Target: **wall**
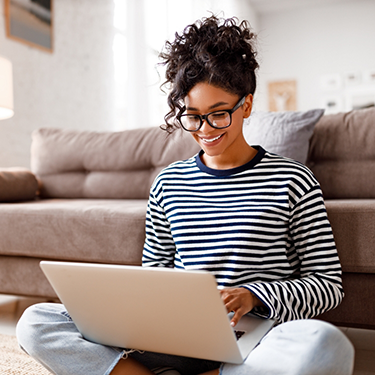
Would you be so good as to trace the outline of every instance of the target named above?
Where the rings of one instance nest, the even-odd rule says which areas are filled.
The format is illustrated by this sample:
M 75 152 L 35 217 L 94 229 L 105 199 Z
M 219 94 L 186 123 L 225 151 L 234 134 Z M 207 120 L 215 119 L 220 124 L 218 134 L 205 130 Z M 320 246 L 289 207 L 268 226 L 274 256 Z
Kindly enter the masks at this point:
M 360 72 L 370 69 L 375 70 L 375 50 L 373 46 L 373 40 L 375 36 L 375 2 L 370 0 L 359 0 L 350 2 L 345 2 L 335 5 L 329 5 L 262 15 L 259 20 L 259 43 L 261 47 L 260 56 L 259 86 L 254 107 L 261 110 L 268 110 L 267 85 L 268 81 L 297 79 L 297 105 L 299 110 L 305 110 L 317 107 L 322 107 L 322 90 L 320 84 L 321 76 L 339 73 L 344 74 L 348 72 Z
M 0 167 L 21 166 L 30 167 L 30 156 L 31 134 L 34 129 L 41 127 L 53 127 L 98 130 L 111 129 L 113 122 L 113 56 L 112 52 L 113 36 L 113 1 L 95 1 L 95 6 L 92 6 L 92 0 L 55 0 L 54 19 L 54 50 L 52 54 L 6 38 L 3 0 L 0 3 L 0 54 L 13 62 L 14 102 L 15 114 L 13 118 L 0 121 Z

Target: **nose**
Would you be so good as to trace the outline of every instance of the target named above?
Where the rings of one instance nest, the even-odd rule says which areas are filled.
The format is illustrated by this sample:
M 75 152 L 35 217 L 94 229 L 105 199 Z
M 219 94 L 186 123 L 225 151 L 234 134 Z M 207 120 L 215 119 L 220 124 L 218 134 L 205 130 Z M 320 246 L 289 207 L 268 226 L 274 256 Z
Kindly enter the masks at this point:
M 208 133 L 212 131 L 213 129 L 208 122 L 207 119 L 203 119 L 203 121 L 202 125 L 200 129 L 200 131 L 204 133 Z

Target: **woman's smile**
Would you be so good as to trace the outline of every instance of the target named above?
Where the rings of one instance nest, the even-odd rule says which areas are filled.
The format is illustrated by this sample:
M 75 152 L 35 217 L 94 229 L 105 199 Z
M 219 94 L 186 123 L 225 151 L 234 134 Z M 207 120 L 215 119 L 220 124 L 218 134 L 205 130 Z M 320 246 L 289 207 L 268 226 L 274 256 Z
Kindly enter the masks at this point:
M 217 136 L 204 136 L 198 135 L 202 142 L 212 146 L 215 145 L 216 145 L 220 142 L 215 142 L 220 140 L 226 134 L 224 133 L 223 133 Z

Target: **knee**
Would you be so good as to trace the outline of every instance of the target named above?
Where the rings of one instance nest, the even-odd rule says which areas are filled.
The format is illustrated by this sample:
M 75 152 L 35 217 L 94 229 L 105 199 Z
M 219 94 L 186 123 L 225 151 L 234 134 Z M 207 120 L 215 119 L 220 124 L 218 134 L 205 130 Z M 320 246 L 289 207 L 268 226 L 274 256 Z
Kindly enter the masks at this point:
M 16 328 L 16 334 L 19 345 L 24 351 L 33 356 L 36 351 L 42 346 L 43 340 L 43 333 L 46 329 L 46 326 L 51 325 L 53 319 L 51 312 L 56 309 L 57 305 L 55 304 L 42 303 L 31 306 L 25 310 L 18 322 Z
M 337 364 L 337 361 L 342 361 L 342 363 L 347 363 L 347 367 L 352 369 L 348 373 L 352 374 L 351 373 L 354 366 L 354 358 L 355 352 L 354 347 L 350 341 L 347 337 L 341 330 L 329 323 L 321 321 L 316 321 L 317 327 L 319 333 L 318 335 L 319 339 L 317 344 L 320 349 L 320 355 L 326 358 L 328 363 L 330 363 L 333 365 Z
M 354 348 L 350 341 L 342 331 L 333 325 L 329 323 L 322 321 L 316 320 L 312 320 L 307 322 L 311 325 L 313 330 L 315 330 L 316 334 L 311 336 L 315 338 L 311 342 L 315 346 L 315 350 L 319 350 L 322 355 L 327 352 L 337 353 L 338 352 L 350 357 L 354 356 Z
M 347 375 L 352 374 L 354 363 L 354 348 L 349 340 L 341 330 L 329 323 L 317 320 L 303 320 L 286 323 L 294 326 L 291 330 L 292 332 L 297 330 L 301 333 L 306 335 L 304 344 L 300 343 L 304 348 L 304 361 L 300 362 L 301 368 L 296 372 L 299 374 L 311 375 L 312 374 L 333 374 Z

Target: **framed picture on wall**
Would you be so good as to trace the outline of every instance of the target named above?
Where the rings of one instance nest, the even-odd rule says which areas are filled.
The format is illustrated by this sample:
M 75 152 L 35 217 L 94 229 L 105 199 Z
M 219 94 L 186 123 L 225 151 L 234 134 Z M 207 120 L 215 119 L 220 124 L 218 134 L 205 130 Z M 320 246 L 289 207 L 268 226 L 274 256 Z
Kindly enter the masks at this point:
M 347 110 L 364 109 L 364 108 L 375 107 L 375 87 L 364 87 L 361 88 L 350 90 L 346 92 L 346 104 Z
M 53 52 L 53 0 L 4 0 L 6 23 L 6 28 L 7 36 L 10 38 L 26 44 L 49 52 Z
M 296 98 L 297 94 L 297 84 L 296 80 L 290 80 L 286 81 L 273 81 L 268 83 L 268 87 L 269 111 L 293 111 L 297 110 Z
M 339 94 L 336 95 L 334 94 L 330 95 L 323 95 L 322 101 L 322 105 L 325 110 L 325 114 L 332 114 L 336 113 L 341 112 L 344 110 L 343 105 L 343 99 L 341 95 Z

